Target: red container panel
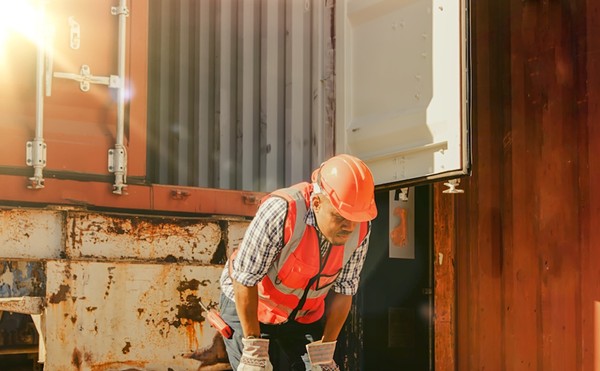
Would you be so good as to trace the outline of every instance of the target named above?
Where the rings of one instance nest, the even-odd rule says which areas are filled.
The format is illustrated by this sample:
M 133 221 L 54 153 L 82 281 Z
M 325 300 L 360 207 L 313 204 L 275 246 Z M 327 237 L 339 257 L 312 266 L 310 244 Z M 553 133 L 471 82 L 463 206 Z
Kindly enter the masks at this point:
M 57 77 L 55 73 L 67 73 L 80 76 L 83 65 L 88 67 L 91 75 L 97 77 L 118 76 L 118 16 L 111 14 L 111 7 L 116 6 L 118 1 L 91 1 L 57 0 L 47 3 L 44 20 L 47 26 L 43 32 L 48 36 L 45 44 L 51 58 L 46 58 L 44 65 L 44 82 L 52 75 L 51 84 L 44 84 L 45 92 L 43 102 L 43 138 L 47 146 L 47 163 L 44 171 L 110 175 L 108 168 L 108 149 L 115 148 L 117 120 L 117 89 L 101 84 L 90 84 L 89 91 L 82 91 L 79 81 Z M 25 36 L 12 31 L 5 45 L 4 56 L 0 69 L 2 84 L 0 91 L 0 128 L 3 134 L 0 138 L 0 166 L 12 168 L 26 168 L 26 142 L 35 138 L 36 118 L 36 44 Z M 128 3 L 126 50 L 126 109 L 124 143 L 128 149 L 128 176 L 146 176 L 146 95 L 148 10 L 146 1 Z M 72 47 L 72 25 L 76 22 L 79 28 L 79 45 L 76 49 Z

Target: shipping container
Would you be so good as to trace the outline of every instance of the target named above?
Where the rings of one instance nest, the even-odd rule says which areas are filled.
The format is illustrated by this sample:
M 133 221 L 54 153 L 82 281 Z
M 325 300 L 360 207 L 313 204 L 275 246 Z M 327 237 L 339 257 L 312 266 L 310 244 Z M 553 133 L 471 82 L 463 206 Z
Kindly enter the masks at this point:
M 458 193 L 458 178 L 470 173 L 468 6 L 466 1 L 268 0 L 152 0 L 32 0 L 15 2 L 0 17 L 0 192 L 0 360 L 10 365 L 30 356 L 32 367 L 48 370 L 230 370 L 220 335 L 206 321 L 198 301 L 212 308 L 219 303 L 219 275 L 230 252 L 238 245 L 263 196 L 277 188 L 308 179 L 313 168 L 335 153 L 351 153 L 365 160 L 374 173 L 380 215 L 374 222 L 374 236 L 362 286 L 339 348 L 347 354 L 339 359 L 346 369 L 374 370 L 379 346 L 388 349 L 389 365 L 433 370 L 432 193 L 428 183 L 448 180 L 446 192 Z M 385 273 L 403 269 L 410 284 L 405 295 L 378 306 L 370 306 L 379 285 L 378 269 Z M 383 312 L 388 335 L 381 345 L 363 326 L 379 323 Z

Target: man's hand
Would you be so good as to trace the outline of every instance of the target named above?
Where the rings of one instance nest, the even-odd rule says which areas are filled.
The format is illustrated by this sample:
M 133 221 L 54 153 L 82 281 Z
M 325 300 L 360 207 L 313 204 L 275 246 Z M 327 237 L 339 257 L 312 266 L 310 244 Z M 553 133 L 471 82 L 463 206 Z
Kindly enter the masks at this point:
M 333 359 L 334 354 L 336 345 L 336 341 L 326 342 L 320 341 L 316 341 L 306 345 L 308 355 L 313 371 L 339 371 L 339 368 Z
M 273 367 L 270 362 L 268 353 L 269 347 L 269 339 L 251 338 L 242 338 L 243 347 L 243 351 L 237 371 L 272 371 Z

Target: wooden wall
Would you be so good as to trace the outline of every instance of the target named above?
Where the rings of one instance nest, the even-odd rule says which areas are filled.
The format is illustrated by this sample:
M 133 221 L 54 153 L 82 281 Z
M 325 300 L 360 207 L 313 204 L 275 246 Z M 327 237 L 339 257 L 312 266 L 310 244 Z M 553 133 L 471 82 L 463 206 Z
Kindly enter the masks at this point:
M 435 255 L 444 254 L 447 263 L 435 265 L 436 293 L 436 370 L 600 370 L 600 42 L 600 3 L 592 0 L 480 0 L 471 2 L 473 81 L 473 174 L 460 183 L 466 194 L 448 196 L 438 184 L 434 193 Z

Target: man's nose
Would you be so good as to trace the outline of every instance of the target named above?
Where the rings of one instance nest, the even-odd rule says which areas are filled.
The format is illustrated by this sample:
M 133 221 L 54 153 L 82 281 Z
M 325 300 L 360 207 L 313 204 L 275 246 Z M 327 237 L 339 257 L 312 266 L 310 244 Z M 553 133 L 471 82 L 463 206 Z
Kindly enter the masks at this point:
M 358 223 L 345 219 L 344 220 L 341 227 L 343 230 L 351 232 L 353 231 L 357 224 Z

